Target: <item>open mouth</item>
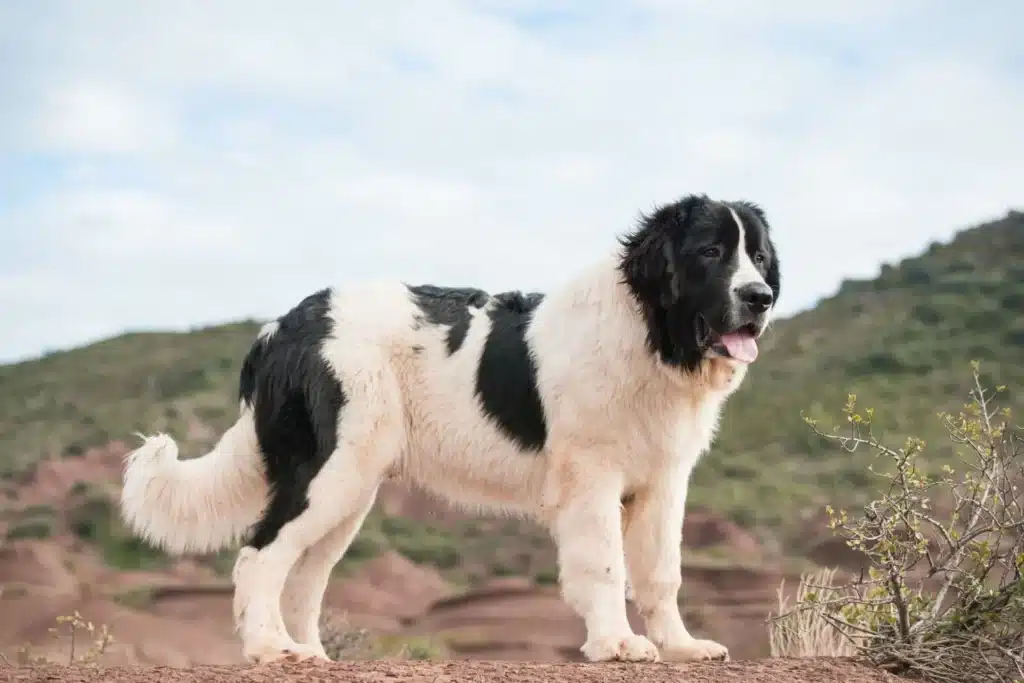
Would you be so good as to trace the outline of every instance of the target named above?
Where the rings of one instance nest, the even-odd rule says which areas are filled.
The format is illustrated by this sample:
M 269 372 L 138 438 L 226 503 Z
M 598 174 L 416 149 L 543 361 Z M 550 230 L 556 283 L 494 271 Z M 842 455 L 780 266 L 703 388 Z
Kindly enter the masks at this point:
M 716 354 L 744 363 L 751 363 L 755 361 L 758 355 L 757 339 L 758 335 L 758 326 L 752 322 L 727 333 L 719 333 L 713 330 L 702 316 L 698 316 L 698 337 L 704 346 Z

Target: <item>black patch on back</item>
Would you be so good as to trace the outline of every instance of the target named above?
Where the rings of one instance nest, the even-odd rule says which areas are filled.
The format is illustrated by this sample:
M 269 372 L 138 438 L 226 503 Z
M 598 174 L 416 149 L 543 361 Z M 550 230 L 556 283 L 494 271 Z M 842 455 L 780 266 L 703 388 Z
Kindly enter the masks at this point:
M 273 541 L 282 526 L 302 513 L 308 505 L 308 487 L 337 446 L 337 432 L 339 413 L 347 401 L 342 385 L 321 355 L 323 342 L 333 334 L 333 322 L 329 314 L 331 290 L 325 289 L 307 297 L 278 321 L 277 330 L 254 343 L 243 364 L 239 384 L 240 400 L 252 408 L 256 433 L 271 493 L 268 506 L 253 530 L 248 544 L 260 550 Z
M 429 285 L 407 286 L 415 304 L 420 310 L 427 322 L 433 325 L 449 327 L 446 337 L 446 345 L 449 356 L 460 349 L 468 332 L 471 321 L 470 307 L 481 309 L 489 299 L 488 292 L 474 288 L 452 288 Z
M 485 414 L 495 421 L 506 435 L 524 450 L 537 452 L 543 448 L 547 437 L 546 420 L 537 385 L 537 369 L 525 336 L 535 310 L 544 297 L 538 293 L 507 292 L 495 295 L 495 302 L 488 314 L 492 324 L 483 348 L 477 371 L 476 392 Z

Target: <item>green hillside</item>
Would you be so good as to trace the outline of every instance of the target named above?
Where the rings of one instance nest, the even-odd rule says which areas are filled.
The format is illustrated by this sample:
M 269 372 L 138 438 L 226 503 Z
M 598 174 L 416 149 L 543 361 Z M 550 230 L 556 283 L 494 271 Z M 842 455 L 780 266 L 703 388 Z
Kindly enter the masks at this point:
M 0 367 L 0 476 L 20 473 L 40 459 L 77 454 L 92 446 L 102 445 L 114 439 L 133 441 L 132 432 L 150 433 L 166 430 L 185 443 L 185 449 L 202 444 L 185 438 L 190 424 L 205 424 L 217 430 L 225 428 L 237 417 L 237 380 L 241 362 L 259 328 L 253 321 L 182 333 L 130 333 L 78 349 L 48 354 L 40 359 Z M 213 445 L 210 436 L 201 440 Z
M 704 460 L 695 478 L 691 501 L 728 513 L 739 522 L 783 535 L 798 528 L 799 514 L 819 509 L 827 500 L 853 500 L 874 483 L 866 477 L 866 459 L 824 447 L 801 420 L 801 410 L 825 419 L 837 417 L 848 393 L 856 393 L 861 404 L 875 406 L 879 425 L 897 436 L 913 433 L 928 439 L 941 430 L 934 413 L 941 408 L 956 408 L 965 401 L 972 359 L 980 360 L 987 377 L 1009 386 L 1008 401 L 1019 407 L 1024 393 L 1024 213 L 1012 212 L 1000 220 L 963 231 L 949 244 L 933 246 L 920 256 L 883 268 L 879 279 L 844 283 L 839 292 L 812 310 L 776 324 L 763 344 L 763 355 L 728 408 L 714 452 Z M 253 321 L 183 333 L 131 333 L 76 350 L 51 354 L 39 359 L 0 368 L 0 474 L 10 477 L 43 458 L 69 456 L 112 439 L 132 439 L 132 431 L 169 430 L 192 451 L 209 444 L 235 417 L 237 371 L 258 326 Z

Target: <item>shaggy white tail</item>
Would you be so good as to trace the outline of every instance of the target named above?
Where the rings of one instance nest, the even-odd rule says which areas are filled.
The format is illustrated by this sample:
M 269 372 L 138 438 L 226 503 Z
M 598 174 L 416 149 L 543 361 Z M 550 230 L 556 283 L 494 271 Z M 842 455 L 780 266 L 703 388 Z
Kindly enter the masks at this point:
M 163 434 L 145 438 L 144 444 L 127 456 L 121 498 L 121 514 L 132 530 L 151 543 L 171 553 L 206 552 L 216 551 L 238 540 L 259 518 L 267 501 L 268 491 L 250 412 L 245 410 L 238 421 L 226 431 L 212 451 L 201 457 L 179 461 L 177 445 L 170 436 Z

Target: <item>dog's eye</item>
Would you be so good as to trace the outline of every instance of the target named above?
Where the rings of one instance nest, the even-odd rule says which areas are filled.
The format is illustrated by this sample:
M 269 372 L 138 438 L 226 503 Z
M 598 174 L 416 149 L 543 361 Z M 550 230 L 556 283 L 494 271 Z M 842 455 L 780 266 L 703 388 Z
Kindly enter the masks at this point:
M 701 256 L 710 259 L 717 259 L 721 257 L 722 253 L 722 248 L 719 246 L 711 246 L 701 249 L 699 253 Z
M 761 252 L 757 252 L 754 258 L 754 262 L 758 265 L 763 265 L 766 259 L 765 253 Z

